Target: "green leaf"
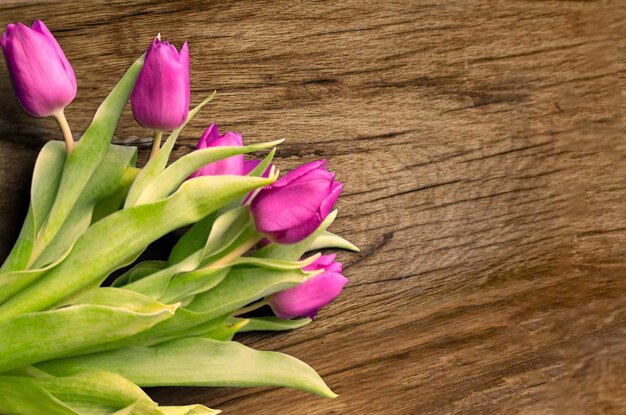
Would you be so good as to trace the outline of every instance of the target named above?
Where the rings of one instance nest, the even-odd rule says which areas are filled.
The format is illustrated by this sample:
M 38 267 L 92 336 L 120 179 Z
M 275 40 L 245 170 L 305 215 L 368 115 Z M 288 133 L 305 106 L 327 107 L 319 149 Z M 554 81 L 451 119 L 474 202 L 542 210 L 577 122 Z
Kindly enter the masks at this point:
M 281 143 L 283 139 L 271 142 L 245 146 L 233 147 L 212 147 L 194 151 L 180 158 L 174 162 L 153 179 L 146 187 L 133 205 L 138 205 L 152 202 L 166 197 L 194 172 L 207 164 L 236 155 L 254 152 L 273 147 Z
M 232 340 L 235 334 L 240 331 L 248 324 L 249 320 L 245 319 L 231 319 L 224 322 L 219 326 L 199 335 L 198 337 L 213 339 L 213 340 L 228 341 Z
M 2 267 L 0 272 L 16 271 L 26 269 L 32 252 L 33 244 L 37 233 L 46 219 L 51 208 L 60 182 L 66 155 L 64 142 L 50 141 L 44 145 L 37 158 L 34 168 L 30 194 L 31 199 L 28 213 L 17 241 Z
M 244 231 L 246 227 L 251 220 L 247 206 L 240 206 L 224 213 L 216 219 L 211 229 L 202 253 L 202 258 L 212 255 L 216 255 L 227 249 Z
M 147 260 L 139 263 L 127 271 L 115 280 L 111 285 L 115 287 L 120 287 L 134 281 L 138 280 L 161 270 L 167 267 L 168 263 L 166 261 L 154 260 Z
M 150 346 L 184 337 L 198 336 L 208 332 L 217 328 L 225 321 L 226 315 L 211 319 L 201 313 L 196 313 L 179 307 L 172 318 L 165 320 L 146 330 L 131 336 L 110 342 L 99 344 L 95 346 L 81 350 L 81 354 L 87 354 L 123 348 L 131 346 Z
M 163 414 L 157 408 L 157 406 L 143 390 L 133 383 L 118 374 L 102 370 L 80 372 L 71 376 L 58 377 L 45 375 L 35 378 L 36 383 L 47 390 L 50 394 L 81 414 L 109 414 L 134 404 L 139 400 L 144 400 L 155 415 Z
M 149 160 L 141 171 L 130 189 L 125 203 L 125 207 L 131 207 L 137 205 L 138 198 L 140 197 L 148 185 L 162 172 L 166 165 L 175 143 L 181 131 L 186 125 L 200 110 L 200 109 L 214 98 L 216 92 L 214 92 L 204 100 L 189 113 L 187 118 L 182 126 L 176 129 L 171 133 L 163 146 L 157 151 L 156 155 Z
M 173 314 L 177 307 L 165 305 L 158 302 L 149 297 L 123 288 L 109 287 L 99 287 L 83 297 L 81 304 L 100 305 L 107 306 L 120 307 L 136 311 L 148 311 L 152 310 L 157 311 L 167 307 Z
M 195 295 L 191 295 L 180 299 L 179 301 L 181 305 L 181 307 L 185 307 L 192 302 L 195 297 Z
M 167 303 L 178 301 L 186 297 L 211 289 L 222 281 L 229 271 L 229 265 L 224 265 L 211 268 L 205 268 L 195 269 L 200 263 L 200 250 L 185 260 L 178 263 L 157 271 L 151 274 L 122 286 L 123 288 L 143 294 L 160 301 Z
M 57 194 L 51 209 L 46 223 L 39 236 L 40 244 L 47 245 L 61 228 L 90 179 L 109 149 L 111 139 L 114 133 L 120 117 L 127 102 L 143 64 L 144 55 L 135 61 L 99 107 L 91 123 L 67 159 Z
M 308 250 L 314 250 L 330 248 L 336 248 L 343 249 L 355 252 L 360 252 L 360 249 L 355 245 L 340 236 L 327 231 L 324 231 L 315 238 L 311 243 Z
M 170 280 L 166 289 L 158 298 L 158 300 L 167 303 L 181 300 L 183 298 L 205 292 L 213 288 L 223 281 L 229 272 L 230 267 L 223 267 L 214 269 L 200 269 L 189 272 L 177 274 Z
M 193 312 L 184 308 L 180 308 L 173 318 L 171 323 L 164 322 L 141 334 L 135 337 L 145 339 L 140 343 L 132 343 L 135 344 L 149 346 L 158 344 L 179 338 L 199 336 L 215 329 L 225 322 L 226 316 L 220 316 L 216 318 L 206 314 Z
M 300 328 L 308 324 L 312 321 L 310 318 L 304 318 L 292 320 L 284 320 L 273 317 L 254 317 L 246 319 L 247 323 L 238 330 L 239 332 L 262 331 L 279 331 L 290 330 Z M 233 323 L 242 319 L 234 318 L 230 318 L 226 321 Z
M 36 233 L 40 230 L 44 224 L 49 214 L 54 202 L 57 190 L 60 184 L 62 176 L 64 164 L 66 161 L 66 150 L 63 142 L 55 141 L 47 142 L 41 150 L 36 162 L 33 174 L 33 180 L 31 188 L 31 202 L 33 210 L 33 216 Z
M 262 176 L 270 165 L 275 155 L 276 151 L 275 147 L 255 168 L 248 173 L 249 176 L 260 177 Z
M 208 319 L 225 315 L 239 309 L 243 306 L 271 294 L 297 285 L 307 280 L 313 274 L 304 272 L 299 269 L 282 271 L 262 268 L 246 268 L 242 269 L 233 269 L 224 280 L 214 288 L 201 294 L 197 294 L 194 299 L 186 308 L 191 311 L 201 313 Z
M 124 286 L 126 289 L 136 291 L 166 303 L 178 301 L 186 297 L 199 294 L 213 288 L 225 278 L 232 266 L 257 266 L 277 270 L 298 270 L 310 264 L 319 257 L 319 253 L 303 261 L 286 261 L 248 257 L 239 257 L 228 263 L 216 264 L 211 260 L 207 260 L 207 265 L 199 268 L 202 251 L 198 251 L 185 260 Z M 224 244 L 226 248 L 232 241 Z
M 181 237 L 172 250 L 168 259 L 169 264 L 173 264 L 181 261 L 185 258 L 204 247 L 206 243 L 208 235 L 219 212 L 215 212 L 197 222 Z
M 167 289 L 170 282 L 175 275 L 182 272 L 195 270 L 200 263 L 201 259 L 201 251 L 198 252 L 188 257 L 184 260 L 180 262 L 159 270 L 152 274 L 124 285 L 125 289 L 140 293 L 155 299 L 158 299 Z
M 0 345 L 0 371 L 6 371 L 42 361 L 72 354 L 95 345 L 130 336 L 147 329 L 164 320 L 173 316 L 176 306 L 164 305 L 138 294 L 119 289 L 111 288 L 96 290 L 89 303 L 54 310 L 21 314 L 0 325 L 1 340 Z
M 114 212 L 115 212 L 121 208 L 134 181 L 141 169 L 134 167 L 136 161 L 134 156 L 129 166 L 125 169 L 121 179 L 119 189 L 112 195 L 98 202 L 94 209 L 92 217 L 92 224 Z
M 292 357 L 276 352 L 257 351 L 235 342 L 224 342 L 201 338 L 185 338 L 150 347 L 134 347 L 41 363 L 39 367 L 48 372 L 58 376 L 72 374 L 91 369 L 103 369 L 115 372 L 141 386 L 217 386 L 238 387 L 261 386 L 283 386 L 301 390 L 331 398 L 336 396 L 311 367 Z
M 231 262 L 229 265 L 234 266 L 246 265 L 249 266 L 255 266 L 277 270 L 292 270 L 301 269 L 311 264 L 320 257 L 320 254 L 315 254 L 301 261 L 288 261 L 269 258 L 244 257 L 240 257 Z
M 26 269 L 28 266 L 28 262 L 32 252 L 35 235 L 32 206 L 29 206 L 28 210 L 18 237 L 5 261 L 0 269 L 0 273 L 20 271 Z
M 231 261 L 220 263 L 214 261 L 215 257 L 203 261 L 206 265 L 199 268 L 202 251 L 198 251 L 180 262 L 125 286 L 124 288 L 142 293 L 163 302 L 172 302 L 210 290 L 222 281 L 232 266 L 256 266 L 276 270 L 298 270 L 309 265 L 318 258 L 319 254 L 313 256 L 303 261 L 286 261 L 249 257 L 239 257 Z M 228 249 L 230 245 L 239 246 L 236 242 L 250 223 L 247 207 L 241 207 L 227 212 L 215 221 L 207 244 L 210 253 L 217 255 Z
M 35 388 L 43 388 L 51 395 L 81 415 L 110 415 L 114 414 L 145 415 L 188 415 L 217 414 L 221 411 L 212 410 L 201 405 L 175 406 L 166 406 L 160 407 L 139 387 L 125 378 L 112 372 L 100 370 L 84 371 L 71 376 L 55 377 L 33 367 L 29 367 L 27 373 L 35 383 L 28 383 Z
M 267 179 L 244 176 L 204 176 L 185 182 L 178 191 L 168 198 L 154 203 L 121 210 L 95 223 L 78 239 L 73 249 L 64 261 L 33 284 L 0 306 L 0 323 L 18 314 L 49 308 L 82 291 L 95 288 L 113 271 L 138 255 L 152 242 L 175 229 L 197 221 L 223 206 L 233 199 L 247 193 L 251 190 L 272 183 L 276 176 Z
M 105 157 L 95 171 L 76 202 L 72 210 L 52 241 L 43 251 L 32 267 L 40 267 L 56 260 L 58 256 L 74 244 L 76 240 L 90 225 L 94 208 L 98 202 L 114 194 L 120 190 L 121 183 L 124 172 L 130 164 L 136 153 L 136 148 L 116 145 L 111 145 Z
M 71 246 L 54 262 L 42 268 L 27 270 L 9 272 L 0 274 L 0 304 L 12 297 L 37 280 L 43 275 L 61 263 L 69 254 L 71 250 Z
M 149 329 L 131 337 L 119 340 L 109 344 L 90 349 L 90 352 L 134 345 L 146 345 L 155 344 L 178 337 L 200 335 L 215 329 L 221 324 L 225 316 L 254 301 L 277 292 L 298 285 L 322 271 L 304 272 L 299 268 L 283 270 L 277 270 L 262 268 L 241 268 L 231 270 L 223 280 L 213 288 L 195 295 L 189 304 L 184 308 L 178 308 L 172 318 L 162 322 Z
M 0 413 L 7 415 L 81 415 L 53 396 L 33 379 L 22 376 L 14 376 L 2 375 L 0 378 Z

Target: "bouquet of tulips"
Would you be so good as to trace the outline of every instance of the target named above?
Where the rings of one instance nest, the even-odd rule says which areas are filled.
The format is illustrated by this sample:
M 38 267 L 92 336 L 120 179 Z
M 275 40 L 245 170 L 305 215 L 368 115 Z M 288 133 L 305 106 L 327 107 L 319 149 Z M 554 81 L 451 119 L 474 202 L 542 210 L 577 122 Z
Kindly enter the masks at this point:
M 0 413 L 25 415 L 88 414 L 213 414 L 219 412 L 200 405 L 173 407 L 159 406 L 140 388 L 152 386 L 285 386 L 331 398 L 336 396 L 310 366 L 282 353 L 254 350 L 231 340 L 236 333 L 257 330 L 289 330 L 307 325 L 319 309 L 337 297 L 347 281 L 335 256 L 306 253 L 326 248 L 357 249 L 353 244 L 327 230 L 336 216 L 333 207 L 343 187 L 321 160 L 304 165 L 281 177 L 272 161 L 278 141 L 244 146 L 238 133 L 221 134 L 213 123 L 200 138 L 196 150 L 167 165 L 169 156 L 182 128 L 214 97 L 210 96 L 190 111 L 189 51 L 186 42 L 180 50 L 156 37 L 145 54 L 134 62 L 99 107 L 90 125 L 75 144 L 63 109 L 75 98 L 77 87 L 74 73 L 61 48 L 44 23 L 37 20 L 30 26 L 9 23 L 0 41 L 17 98 L 26 112 L 37 117 L 56 117 L 66 142 L 50 141 L 42 148 L 33 171 L 30 206 L 17 241 L 0 269 Z M 110 144 L 118 121 L 129 98 L 135 120 L 155 133 L 151 156 L 143 168 L 135 168 L 136 148 Z M 180 237 L 166 259 L 137 261 L 149 244 L 174 231 Z M 268 150 L 263 160 L 244 160 L 244 154 Z M 253 311 L 267 305 L 273 316 Z M 160 137 L 170 132 L 162 146 Z

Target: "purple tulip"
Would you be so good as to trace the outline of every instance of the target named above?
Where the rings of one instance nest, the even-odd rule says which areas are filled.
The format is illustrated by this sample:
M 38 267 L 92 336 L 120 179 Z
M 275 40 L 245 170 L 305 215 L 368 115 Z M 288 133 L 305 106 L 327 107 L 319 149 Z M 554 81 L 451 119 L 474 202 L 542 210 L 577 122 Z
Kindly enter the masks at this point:
M 155 38 L 146 54 L 144 64 L 130 98 L 132 111 L 136 120 L 144 127 L 160 131 L 170 131 L 182 126 L 187 117 L 190 99 L 189 54 L 188 43 L 184 43 L 179 53 L 174 46 L 165 41 Z
M 276 315 L 282 319 L 291 319 L 296 317 L 307 316 L 313 319 L 319 310 L 339 296 L 344 286 L 348 283 L 348 279 L 341 274 L 342 270 L 342 264 L 338 262 L 334 262 L 336 256 L 334 255 L 323 255 L 310 265 L 302 269 L 305 270 L 315 270 L 324 269 L 325 272 L 295 287 L 280 292 L 268 297 L 267 301 Z
M 46 26 L 41 20 L 35 20 L 30 28 L 22 23 L 8 24 L 0 41 L 16 95 L 21 105 L 28 114 L 38 117 L 46 117 L 62 111 L 75 98 L 77 90 L 76 78 L 72 67 L 58 43 Z
M 258 231 L 269 237 L 272 241 L 285 244 L 298 242 L 310 235 L 322 222 L 331 211 L 342 189 L 342 184 L 334 180 L 334 175 L 325 168 L 326 160 L 320 160 L 303 165 L 292 171 L 274 183 L 262 189 L 251 203 L 251 213 Z
M 209 164 L 194 172 L 190 177 L 195 177 L 211 175 L 247 175 L 262 162 L 259 160 L 244 160 L 242 154 L 229 157 Z M 228 132 L 222 135 L 219 134 L 218 126 L 212 123 L 205 131 L 196 146 L 196 150 L 213 147 L 224 146 L 238 147 L 243 145 L 242 137 L 239 133 L 233 132 Z M 262 177 L 269 177 L 269 173 L 271 169 L 271 163 L 262 175 Z
M 208 164 L 201 168 L 190 176 L 193 177 L 212 175 L 244 175 L 244 164 L 243 155 L 240 154 Z M 196 146 L 196 150 L 213 147 L 226 146 L 242 146 L 242 136 L 234 132 L 230 132 L 220 135 L 216 124 L 211 124 L 205 131 Z

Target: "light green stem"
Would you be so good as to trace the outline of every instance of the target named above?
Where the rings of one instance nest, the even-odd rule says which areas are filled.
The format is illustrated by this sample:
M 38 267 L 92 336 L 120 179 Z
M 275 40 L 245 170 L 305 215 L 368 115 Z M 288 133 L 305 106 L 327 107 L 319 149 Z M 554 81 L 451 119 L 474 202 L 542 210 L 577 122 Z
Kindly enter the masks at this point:
M 53 114 L 53 118 L 54 117 L 58 123 L 62 131 L 64 138 L 66 146 L 68 156 L 72 152 L 74 145 L 74 141 L 72 133 L 66 118 L 64 114 L 64 110 L 62 109 Z
M 150 159 L 152 159 L 158 152 L 160 148 L 163 131 L 157 130 L 155 130 L 153 136 L 153 142 L 151 151 L 150 155 Z

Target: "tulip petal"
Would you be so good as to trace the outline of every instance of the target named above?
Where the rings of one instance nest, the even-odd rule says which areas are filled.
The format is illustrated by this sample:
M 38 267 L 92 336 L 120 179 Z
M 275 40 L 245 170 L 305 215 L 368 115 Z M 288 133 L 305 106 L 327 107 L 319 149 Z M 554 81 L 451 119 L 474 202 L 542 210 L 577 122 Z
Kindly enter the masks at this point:
M 68 105 L 76 97 L 76 81 L 74 71 L 58 43 L 42 21 L 36 20 L 31 28 L 21 23 L 7 25 L 6 30 L 0 41 L 17 98 L 26 112 L 37 117 L 44 117 L 49 116 Z
M 189 50 L 186 42 L 178 53 L 175 47 L 167 42 L 162 42 L 156 37 L 147 52 L 144 65 L 131 96 L 131 106 L 134 117 L 143 127 L 164 131 L 170 131 L 182 126 L 187 117 L 188 113 L 190 95 L 189 74 Z
M 258 166 L 261 162 L 261 160 L 244 160 L 243 167 L 243 175 L 247 175 Z
M 302 226 L 307 229 L 316 228 L 321 221 L 315 224 L 312 222 L 317 214 L 320 205 L 327 197 L 331 183 L 330 173 L 321 169 L 314 169 L 308 171 L 303 175 L 295 170 L 283 178 L 283 185 L 273 186 L 282 179 L 267 187 L 254 199 L 252 203 L 255 222 L 259 230 L 264 233 L 285 232 L 293 228 Z M 295 172 L 299 174 L 297 182 L 289 176 Z M 288 182 L 292 184 L 285 187 L 284 182 Z M 302 232 L 294 232 L 299 234 Z
M 342 189 L 342 184 L 334 181 L 335 174 L 325 168 L 326 160 L 321 160 L 308 163 L 292 171 L 271 185 L 262 189 L 250 204 L 251 214 L 259 232 L 267 235 L 275 242 L 286 244 L 297 243 L 311 234 L 323 221 L 330 212 Z
M 316 260 L 311 264 L 308 266 L 302 269 L 308 271 L 312 270 L 325 269 L 333 264 L 336 257 L 336 254 L 330 254 L 328 255 L 322 255 Z
M 343 184 L 339 182 L 333 182 L 330 193 L 324 200 L 321 204 L 319 210 L 319 214 L 321 219 L 320 222 L 332 211 L 335 204 L 343 188 Z
M 64 68 L 70 84 L 73 88 L 75 96 L 77 85 L 75 75 L 73 69 L 60 46 L 48 28 L 42 20 L 36 19 L 32 24 L 31 28 L 45 36 L 49 41 L 56 53 L 60 63 L 62 64 Z
M 296 287 L 282 291 L 272 296 L 269 301 L 273 310 L 280 319 L 291 319 L 296 317 L 305 316 L 313 318 L 319 309 L 326 305 L 339 296 L 344 286 L 348 283 L 348 279 L 339 273 L 331 272 L 326 272 L 303 283 Z
M 244 166 L 243 153 L 205 165 L 190 176 L 191 178 L 195 177 L 211 175 L 224 175 L 228 174 L 239 175 L 243 175 Z M 234 132 L 230 132 L 220 135 L 216 124 L 211 124 L 204 133 L 196 146 L 196 150 L 212 147 L 228 146 L 229 147 L 241 147 L 243 144 L 242 136 Z
M 207 128 L 196 145 L 195 151 L 209 147 L 208 143 L 215 140 L 219 137 L 219 132 L 217 124 L 213 123 Z
M 316 160 L 318 161 L 311 162 L 298 167 L 290 172 L 285 176 L 276 181 L 272 186 L 274 188 L 287 186 L 292 182 L 309 173 L 314 170 L 323 168 L 327 162 L 326 160 Z

